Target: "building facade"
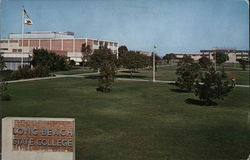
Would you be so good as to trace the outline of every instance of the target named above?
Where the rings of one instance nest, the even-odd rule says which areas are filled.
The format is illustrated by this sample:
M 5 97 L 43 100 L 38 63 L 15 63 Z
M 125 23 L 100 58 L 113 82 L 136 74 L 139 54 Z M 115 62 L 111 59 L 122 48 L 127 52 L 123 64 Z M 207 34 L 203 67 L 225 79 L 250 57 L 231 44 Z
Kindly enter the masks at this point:
M 34 48 L 42 49 L 46 49 L 49 51 L 54 52 L 59 55 L 66 56 L 73 60 L 78 64 L 82 61 L 82 55 L 81 50 L 84 43 L 90 46 L 92 53 L 95 49 L 99 49 L 99 46 L 103 46 L 105 45 L 112 50 L 114 54 L 118 55 L 118 43 L 113 41 L 100 40 L 96 39 L 88 38 L 75 38 L 73 32 L 63 32 L 43 31 L 37 31 L 33 32 L 28 32 L 23 35 L 23 42 L 22 39 L 22 34 L 16 34 L 10 33 L 8 39 L 0 39 L 0 52 L 2 56 L 9 59 L 13 58 L 28 57 L 32 57 L 32 52 Z M 13 69 L 15 68 L 10 68 Z
M 227 54 L 229 59 L 225 62 L 228 63 L 238 63 L 238 60 L 242 59 L 249 60 L 250 52 L 249 50 L 238 50 L 235 48 L 220 48 L 216 47 L 209 50 L 200 50 L 200 51 L 203 57 L 204 56 L 205 56 L 211 59 L 212 60 L 214 60 L 213 54 L 217 54 L 215 53 L 220 52 Z
M 217 52 L 222 52 L 228 55 L 229 59 L 225 62 L 228 63 L 238 63 L 238 60 L 242 59 L 249 60 L 249 56 L 250 52 L 249 50 L 238 50 L 235 48 L 220 48 L 216 47 L 209 50 L 200 50 L 200 53 L 187 53 L 175 54 L 177 60 L 178 59 L 182 59 L 184 56 L 185 55 L 191 56 L 192 59 L 194 59 L 194 61 L 198 61 L 201 57 L 205 57 L 204 56 L 208 58 L 212 61 L 214 62 L 215 60 L 213 54 L 215 54 Z

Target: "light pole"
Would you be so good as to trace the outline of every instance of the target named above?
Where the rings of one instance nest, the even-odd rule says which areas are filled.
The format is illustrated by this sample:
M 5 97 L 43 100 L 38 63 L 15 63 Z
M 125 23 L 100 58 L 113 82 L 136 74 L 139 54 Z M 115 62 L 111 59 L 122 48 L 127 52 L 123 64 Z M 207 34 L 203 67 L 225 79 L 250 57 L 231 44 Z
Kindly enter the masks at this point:
M 153 60 L 153 82 L 155 82 L 155 58 L 156 46 L 154 46 L 154 50 L 152 54 Z
M 216 70 L 216 52 L 214 52 L 215 62 L 215 72 Z

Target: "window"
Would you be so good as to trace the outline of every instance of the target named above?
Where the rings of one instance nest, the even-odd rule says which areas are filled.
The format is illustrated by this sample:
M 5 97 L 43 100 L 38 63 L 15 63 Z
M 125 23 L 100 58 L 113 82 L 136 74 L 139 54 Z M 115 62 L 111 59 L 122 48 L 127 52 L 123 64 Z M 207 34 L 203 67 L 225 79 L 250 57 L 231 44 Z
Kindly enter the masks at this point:
M 12 52 L 17 52 L 17 49 L 12 49 Z
M 10 43 L 18 43 L 18 40 L 10 40 Z
M 103 46 L 103 42 L 101 40 L 99 43 L 100 46 Z
M 117 47 L 117 43 L 114 43 L 114 46 Z
M 108 44 L 111 46 L 113 46 L 113 43 L 111 42 Z
M 8 48 L 0 48 L 0 50 L 8 50 Z
M 18 49 L 18 52 L 22 52 L 22 49 Z
M 0 43 L 8 43 L 8 40 L 0 40 Z
M 108 42 L 105 42 L 105 46 L 108 46 Z

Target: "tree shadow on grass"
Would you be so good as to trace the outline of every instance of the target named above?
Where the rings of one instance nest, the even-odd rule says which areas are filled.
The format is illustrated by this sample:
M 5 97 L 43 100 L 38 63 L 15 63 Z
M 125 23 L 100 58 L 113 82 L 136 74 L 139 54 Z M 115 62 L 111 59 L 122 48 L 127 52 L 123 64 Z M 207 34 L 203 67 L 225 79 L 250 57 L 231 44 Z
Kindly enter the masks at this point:
M 218 104 L 216 102 L 212 102 L 212 101 L 208 103 L 206 103 L 203 101 L 195 99 L 189 98 L 184 101 L 188 104 L 192 104 L 202 106 L 215 106 Z
M 85 76 L 85 78 L 90 79 L 99 79 L 100 76 L 98 75 L 93 75 L 91 76 Z M 131 78 L 130 75 L 116 75 L 115 78 Z M 146 76 L 132 76 L 132 78 L 136 78 L 141 79 L 146 78 Z
M 127 73 L 131 73 L 131 71 L 120 71 L 118 72 Z M 132 71 L 132 73 L 141 73 L 137 71 L 136 71 Z
M 87 76 L 84 78 L 91 79 L 99 79 L 100 76 L 98 75 L 94 75 L 96 76 Z
M 131 76 L 129 75 L 115 75 L 116 78 L 131 78 Z M 146 76 L 144 76 L 132 75 L 132 78 L 138 78 L 143 79 L 141 78 L 146 78 Z
M 192 91 L 185 90 L 179 89 L 171 89 L 171 91 L 179 93 L 192 93 Z M 172 85 L 175 85 L 175 83 L 172 83 Z

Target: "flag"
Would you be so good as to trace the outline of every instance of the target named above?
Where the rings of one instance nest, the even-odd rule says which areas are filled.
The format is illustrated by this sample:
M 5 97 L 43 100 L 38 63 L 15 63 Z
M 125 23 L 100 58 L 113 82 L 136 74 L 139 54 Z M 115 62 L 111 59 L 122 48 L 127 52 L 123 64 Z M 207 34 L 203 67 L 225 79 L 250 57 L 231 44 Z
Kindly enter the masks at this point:
M 23 15 L 26 17 L 30 18 L 28 15 L 26 10 L 24 8 L 23 11 Z
M 29 16 L 28 15 L 27 11 L 23 8 L 23 15 L 25 19 L 24 20 L 24 24 L 27 25 L 32 25 L 33 24 Z
M 25 19 L 24 22 L 24 24 L 29 25 L 33 25 L 32 21 L 29 19 Z

